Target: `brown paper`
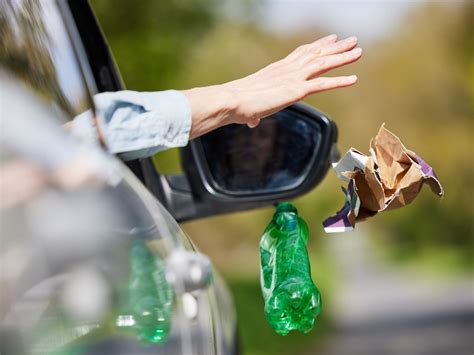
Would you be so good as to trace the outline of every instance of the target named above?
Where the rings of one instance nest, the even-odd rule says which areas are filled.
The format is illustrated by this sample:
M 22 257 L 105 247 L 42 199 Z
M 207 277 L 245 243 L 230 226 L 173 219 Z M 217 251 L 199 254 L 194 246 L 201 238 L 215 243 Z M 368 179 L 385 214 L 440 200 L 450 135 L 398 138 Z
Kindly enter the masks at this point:
M 370 156 L 366 156 L 352 147 L 339 162 L 333 165 L 338 177 L 344 180 L 349 180 L 352 185 L 347 191 L 352 192 L 355 196 L 346 196 L 346 205 L 334 216 L 327 219 L 323 224 L 327 232 L 335 232 L 352 230 L 356 222 L 383 211 L 395 209 L 408 205 L 416 198 L 425 182 L 429 185 L 432 191 L 440 196 L 445 193 L 433 169 L 419 156 L 405 147 L 397 136 L 385 128 L 383 123 L 377 134 L 370 142 Z M 360 206 L 355 214 L 353 210 L 354 205 Z M 349 210 L 351 216 L 347 215 Z

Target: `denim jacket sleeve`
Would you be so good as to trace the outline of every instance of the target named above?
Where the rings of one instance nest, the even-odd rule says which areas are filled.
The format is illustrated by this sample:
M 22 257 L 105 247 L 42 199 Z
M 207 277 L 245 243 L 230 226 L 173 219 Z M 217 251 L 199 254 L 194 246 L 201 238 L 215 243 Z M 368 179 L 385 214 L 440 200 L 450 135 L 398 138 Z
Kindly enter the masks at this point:
M 97 114 L 102 118 L 105 125 L 103 132 L 105 142 L 110 152 L 118 155 L 124 160 L 129 160 L 148 157 L 164 149 L 184 146 L 188 143 L 191 126 L 191 110 L 185 95 L 178 91 L 172 90 L 157 92 L 137 92 L 128 91 L 109 92 L 101 93 L 94 96 L 94 101 Z M 72 130 L 74 134 L 88 140 L 96 140 L 96 133 L 92 121 L 92 114 L 89 110 L 74 118 L 72 125 Z

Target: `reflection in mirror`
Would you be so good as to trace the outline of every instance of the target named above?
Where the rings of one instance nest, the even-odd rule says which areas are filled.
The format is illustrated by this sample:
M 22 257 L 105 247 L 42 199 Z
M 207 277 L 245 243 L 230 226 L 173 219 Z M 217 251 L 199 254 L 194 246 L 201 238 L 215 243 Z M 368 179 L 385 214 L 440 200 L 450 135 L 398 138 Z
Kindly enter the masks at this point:
M 244 125 L 231 125 L 223 127 L 201 138 L 204 151 L 211 175 L 219 189 L 231 194 L 241 194 L 261 193 L 279 191 L 292 188 L 300 183 L 315 157 L 321 141 L 321 128 L 316 122 L 302 117 L 295 118 L 295 114 L 286 111 L 282 111 L 272 116 L 264 119 L 258 127 L 251 129 Z
M 212 179 L 220 190 L 230 194 L 239 195 L 280 191 L 290 189 L 300 184 L 315 158 L 320 145 L 322 134 L 320 126 L 314 121 L 287 111 L 282 111 L 261 121 L 258 127 L 251 129 L 244 125 L 231 125 L 223 127 L 201 138 L 202 145 Z

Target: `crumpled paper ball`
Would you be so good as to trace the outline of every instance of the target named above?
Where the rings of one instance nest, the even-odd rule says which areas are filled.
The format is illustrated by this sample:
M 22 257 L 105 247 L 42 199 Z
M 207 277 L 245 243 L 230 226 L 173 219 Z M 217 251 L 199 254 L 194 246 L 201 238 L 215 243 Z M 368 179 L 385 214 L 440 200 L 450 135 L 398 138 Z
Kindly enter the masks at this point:
M 323 222 L 324 229 L 328 233 L 351 231 L 357 222 L 365 219 L 383 211 L 395 209 L 408 205 L 417 197 L 424 183 L 428 184 L 433 192 L 440 196 L 444 196 L 444 190 L 433 169 L 417 154 L 405 148 L 397 136 L 385 128 L 383 123 L 377 134 L 370 142 L 370 157 L 353 148 L 348 151 L 339 162 L 332 164 L 339 178 L 349 182 L 347 189 L 343 188 L 346 202 L 342 208 L 334 216 L 330 217 Z

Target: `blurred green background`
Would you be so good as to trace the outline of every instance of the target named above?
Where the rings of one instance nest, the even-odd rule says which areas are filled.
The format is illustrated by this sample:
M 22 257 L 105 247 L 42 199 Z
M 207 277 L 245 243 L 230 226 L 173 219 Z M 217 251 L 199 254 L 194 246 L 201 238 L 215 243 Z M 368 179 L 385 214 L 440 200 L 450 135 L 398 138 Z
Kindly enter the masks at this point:
M 384 263 L 400 270 L 413 270 L 437 279 L 471 276 L 473 255 L 473 187 L 474 63 L 474 1 L 436 2 L 414 1 L 408 6 L 396 2 L 386 3 L 399 13 L 391 18 L 393 25 L 383 27 L 376 17 L 353 12 L 355 26 L 340 27 L 343 34 L 359 36 L 364 57 L 357 63 L 333 73 L 357 74 L 360 82 L 354 87 L 316 95 L 305 100 L 335 119 L 339 129 L 339 147 L 342 153 L 352 146 L 368 154 L 368 143 L 383 122 L 400 137 L 406 146 L 420 155 L 434 167 L 445 189 L 445 196 L 441 201 L 425 187 L 417 200 L 406 208 L 384 213 L 364 223 L 362 229 L 370 240 L 372 251 Z M 333 28 L 328 21 L 319 21 L 331 5 L 326 3 L 312 21 L 310 14 L 298 25 L 284 26 L 292 21 L 281 14 L 296 12 L 291 1 L 280 1 L 275 12 L 275 1 L 233 1 L 201 0 L 161 1 L 91 0 L 93 7 L 107 37 L 128 89 L 151 91 L 173 88 L 179 89 L 220 83 L 247 75 L 286 55 L 297 46 L 336 31 L 338 18 L 334 15 Z M 316 328 L 309 335 L 293 334 L 283 338 L 274 334 L 265 322 L 258 280 L 258 241 L 273 211 L 269 208 L 216 217 L 185 224 L 184 229 L 201 250 L 209 255 L 228 281 L 235 298 L 245 354 L 292 354 L 316 347 L 331 333 L 333 319 L 330 312 L 324 311 Z M 314 279 L 323 294 L 324 308 L 328 310 L 341 282 L 339 272 L 327 243 L 329 238 L 356 238 L 350 234 L 338 237 L 323 235 L 321 221 L 344 204 L 339 182 L 330 171 L 318 188 L 294 202 L 309 225 L 311 234 L 309 248 Z M 155 157 L 156 164 L 162 172 L 180 172 L 177 150 L 172 150 Z M 299 2 L 299 9 L 303 12 L 310 2 Z M 350 0 L 349 7 L 356 8 L 360 2 Z M 316 1 L 308 11 L 319 10 Z M 341 9 L 346 2 L 336 2 Z

